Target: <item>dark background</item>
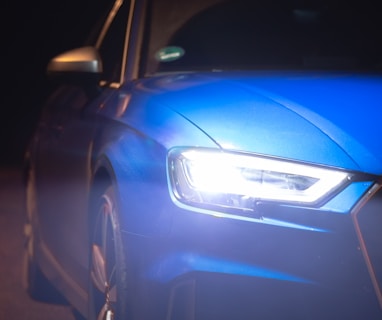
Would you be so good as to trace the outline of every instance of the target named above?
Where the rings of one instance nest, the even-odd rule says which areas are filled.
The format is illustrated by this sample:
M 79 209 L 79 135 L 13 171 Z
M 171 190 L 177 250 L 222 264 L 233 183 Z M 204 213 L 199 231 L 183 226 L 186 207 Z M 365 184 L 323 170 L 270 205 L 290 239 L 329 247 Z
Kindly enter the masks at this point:
M 102 0 L 68 0 L 60 1 L 56 0 L 30 1 L 23 0 L 17 1 L 2 2 L 0 9 L 1 15 L 0 35 L 1 43 L 1 67 L 0 128 L 0 165 L 6 166 L 11 165 L 22 165 L 24 151 L 34 129 L 44 101 L 48 93 L 49 83 L 45 73 L 46 66 L 51 58 L 62 52 L 82 45 L 89 34 L 92 27 L 99 18 L 101 14 L 97 8 Z
M 65 306 L 50 305 L 29 299 L 23 284 L 23 251 L 24 243 L 23 228 L 25 217 L 23 197 L 24 193 L 21 171 L 25 149 L 35 127 L 50 86 L 44 71 L 50 59 L 59 53 L 82 45 L 100 14 L 96 6 L 104 0 L 47 0 L 41 1 L 13 0 L 0 3 L 0 73 L 1 77 L 0 104 L 0 292 L 0 319 L 16 320 L 66 320 L 73 319 L 69 307 Z

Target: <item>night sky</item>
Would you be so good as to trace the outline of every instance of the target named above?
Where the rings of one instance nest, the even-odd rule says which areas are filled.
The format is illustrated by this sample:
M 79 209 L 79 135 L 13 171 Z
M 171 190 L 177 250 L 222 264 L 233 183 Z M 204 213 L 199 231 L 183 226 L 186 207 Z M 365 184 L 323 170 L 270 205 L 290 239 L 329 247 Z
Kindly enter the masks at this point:
M 1 53 L 2 79 L 0 129 L 0 165 L 20 165 L 27 142 L 33 131 L 49 86 L 45 73 L 46 66 L 50 58 L 64 51 L 81 46 L 89 33 L 92 26 L 101 14 L 94 7 L 94 0 L 70 0 L 60 1 L 56 0 L 30 1 L 16 1 L 2 2 L 1 7 L 2 18 L 1 27 L 1 38 L 2 42 Z M 9 17 L 11 21 L 6 21 L 5 17 Z

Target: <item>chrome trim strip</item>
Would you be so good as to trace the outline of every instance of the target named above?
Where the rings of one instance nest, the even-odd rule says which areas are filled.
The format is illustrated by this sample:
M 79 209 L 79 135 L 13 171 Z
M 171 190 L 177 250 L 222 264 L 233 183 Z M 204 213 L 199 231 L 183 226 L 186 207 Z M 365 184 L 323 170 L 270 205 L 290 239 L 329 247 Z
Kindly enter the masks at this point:
M 366 193 L 358 204 L 354 208 L 351 213 L 356 233 L 360 244 L 360 248 L 365 260 L 370 277 L 379 303 L 382 309 L 382 290 L 379 285 L 377 277 L 367 250 L 366 246 L 358 221 L 357 217 L 361 210 L 364 206 L 382 187 L 382 185 L 377 183 Z
M 119 80 L 118 82 L 113 82 L 109 83 L 105 81 L 101 80 L 100 82 L 100 86 L 104 86 L 106 85 L 112 88 L 118 89 L 124 81 L 124 75 L 126 71 L 127 59 L 127 54 L 129 46 L 131 29 L 132 28 L 133 18 L 135 8 L 136 0 L 131 0 L 130 3 L 129 14 L 127 22 L 126 31 L 124 41 L 124 46 L 123 50 L 122 61 Z M 103 40 L 110 26 L 123 3 L 125 0 L 116 0 L 116 1 L 113 7 L 97 40 L 96 45 L 97 50 L 101 45 Z
M 111 24 L 114 19 L 115 16 L 123 3 L 123 0 L 116 0 L 110 12 L 97 40 L 95 46 L 98 50 Z
M 121 67 L 120 84 L 122 84 L 124 80 L 124 75 L 126 71 L 127 60 L 127 56 L 129 45 L 133 20 L 133 16 L 134 14 L 136 1 L 135 0 L 131 0 L 128 20 L 126 32 L 125 37 L 125 42 L 123 54 L 123 58 Z

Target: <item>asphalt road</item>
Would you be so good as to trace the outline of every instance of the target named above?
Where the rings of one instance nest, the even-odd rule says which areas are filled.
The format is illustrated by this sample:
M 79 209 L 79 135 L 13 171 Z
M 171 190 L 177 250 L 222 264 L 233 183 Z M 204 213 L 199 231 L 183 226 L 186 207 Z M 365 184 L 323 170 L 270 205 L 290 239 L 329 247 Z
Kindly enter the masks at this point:
M 29 298 L 23 286 L 22 275 L 23 245 L 23 222 L 24 216 L 22 196 L 22 188 L 20 171 L 14 168 L 0 168 L 0 320 L 73 320 L 69 307 L 63 306 L 51 305 L 37 302 Z

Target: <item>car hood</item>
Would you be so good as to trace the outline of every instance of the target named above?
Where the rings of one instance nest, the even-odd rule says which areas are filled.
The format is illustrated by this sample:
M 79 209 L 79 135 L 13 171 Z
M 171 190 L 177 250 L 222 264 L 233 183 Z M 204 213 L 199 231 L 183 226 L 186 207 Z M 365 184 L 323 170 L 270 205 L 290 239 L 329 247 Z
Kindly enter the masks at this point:
M 223 149 L 250 152 L 361 171 L 376 174 L 382 174 L 382 77 L 378 74 L 353 74 L 345 73 L 303 72 L 287 73 L 265 72 L 261 73 L 239 72 L 233 73 L 218 72 L 214 73 L 196 73 L 177 75 L 169 75 L 151 79 L 140 85 L 157 105 L 166 106 L 201 130 Z

